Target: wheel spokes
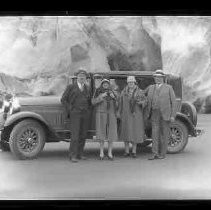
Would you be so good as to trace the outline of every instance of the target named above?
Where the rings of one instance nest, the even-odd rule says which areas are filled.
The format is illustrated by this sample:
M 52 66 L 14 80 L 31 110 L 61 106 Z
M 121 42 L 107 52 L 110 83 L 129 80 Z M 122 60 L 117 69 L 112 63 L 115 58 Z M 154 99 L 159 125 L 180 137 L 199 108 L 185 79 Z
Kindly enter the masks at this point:
M 179 146 L 177 145 L 180 144 L 182 141 L 183 135 L 182 137 L 182 132 L 176 127 L 171 127 L 171 131 L 168 145 L 171 147 Z
M 18 145 L 22 151 L 23 150 L 25 152 L 29 152 L 33 151 L 36 147 L 38 143 L 38 135 L 36 131 L 32 128 L 27 128 L 22 134 L 19 140 L 18 141 Z

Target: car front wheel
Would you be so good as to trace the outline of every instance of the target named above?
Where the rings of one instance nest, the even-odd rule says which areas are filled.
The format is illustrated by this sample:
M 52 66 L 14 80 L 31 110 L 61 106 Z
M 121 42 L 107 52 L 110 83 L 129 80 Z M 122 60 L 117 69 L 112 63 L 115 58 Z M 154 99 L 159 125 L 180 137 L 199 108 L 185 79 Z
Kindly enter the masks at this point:
M 16 158 L 21 159 L 31 159 L 36 158 L 43 148 L 45 143 L 45 133 L 43 128 L 40 123 L 34 120 L 28 119 L 20 122 L 16 125 L 14 127 L 12 131 L 10 136 L 9 143 L 11 151 Z
M 178 120 L 174 120 L 176 121 L 170 124 L 170 136 L 168 144 L 167 152 L 170 153 L 175 154 L 173 153 L 178 153 L 184 150 L 184 149 L 188 142 L 188 132 L 187 128 L 184 123 Z

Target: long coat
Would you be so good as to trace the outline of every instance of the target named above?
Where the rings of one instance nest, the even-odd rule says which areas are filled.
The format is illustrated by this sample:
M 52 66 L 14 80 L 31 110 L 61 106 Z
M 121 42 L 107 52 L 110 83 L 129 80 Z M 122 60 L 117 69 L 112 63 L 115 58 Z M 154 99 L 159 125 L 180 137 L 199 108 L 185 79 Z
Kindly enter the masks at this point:
M 176 99 L 174 91 L 171 85 L 169 85 L 165 83 L 163 83 L 160 88 L 159 99 L 158 104 L 159 102 L 159 107 L 163 118 L 164 120 L 169 121 L 171 117 L 175 117 L 176 115 Z M 146 87 L 145 94 L 147 95 L 148 101 L 148 105 L 146 108 L 146 117 L 149 118 L 151 117 L 152 103 L 154 93 L 156 86 L 154 85 L 150 85 L 147 89 Z
M 144 126 L 143 109 L 146 106 L 147 102 L 146 98 L 143 91 L 137 86 L 135 88 L 132 95 L 130 95 L 128 90 L 128 86 L 126 86 L 121 93 L 120 98 L 120 110 L 119 108 L 120 113 L 120 117 L 121 121 L 120 126 L 121 124 L 120 131 L 120 139 L 123 141 L 139 143 L 143 143 L 145 134 L 144 130 Z
M 92 99 L 92 103 L 95 107 L 96 111 L 96 136 L 97 140 L 103 141 L 105 140 L 112 141 L 116 141 L 118 140 L 117 129 L 117 118 L 118 100 L 118 96 L 117 92 L 113 91 L 111 91 L 115 94 L 115 99 L 107 98 L 102 98 L 102 93 L 98 94 L 95 94 L 100 91 L 99 90 L 98 88 L 97 90 Z

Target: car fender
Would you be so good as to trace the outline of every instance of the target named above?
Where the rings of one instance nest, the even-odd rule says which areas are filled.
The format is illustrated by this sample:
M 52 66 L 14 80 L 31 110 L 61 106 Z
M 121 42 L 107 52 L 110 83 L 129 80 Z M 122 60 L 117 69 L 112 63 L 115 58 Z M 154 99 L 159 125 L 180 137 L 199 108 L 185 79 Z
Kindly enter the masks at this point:
M 194 136 L 194 137 L 198 135 L 196 135 L 196 130 L 194 125 L 191 121 L 185 114 L 178 112 L 177 111 L 175 119 L 178 120 L 179 120 L 185 124 L 187 126 L 189 135 Z
M 193 123 L 195 127 L 197 124 L 197 112 L 195 107 L 192 103 L 187 101 L 183 101 L 182 104 L 181 109 L 181 113 L 182 113 L 186 115 L 188 114 L 182 111 L 188 109 L 190 111 L 191 111 L 190 117 L 189 117 Z
M 18 121 L 22 120 L 26 118 L 30 118 L 40 121 L 38 122 L 42 122 L 49 130 L 50 131 L 54 133 L 55 133 L 53 129 L 45 119 L 40 115 L 34 112 L 24 111 L 20 112 L 18 112 L 7 117 L 6 122 L 5 120 L 4 127 L 5 127 L 9 126 Z

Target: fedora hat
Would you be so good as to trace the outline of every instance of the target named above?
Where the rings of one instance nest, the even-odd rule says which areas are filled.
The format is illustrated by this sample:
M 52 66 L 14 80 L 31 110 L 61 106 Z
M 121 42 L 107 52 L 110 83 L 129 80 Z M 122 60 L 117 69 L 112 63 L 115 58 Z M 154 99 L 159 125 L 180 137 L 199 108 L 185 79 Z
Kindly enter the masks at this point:
M 88 75 L 87 71 L 83 68 L 79 68 L 79 69 L 75 74 L 77 77 L 79 73 L 80 74 L 84 74 L 87 78 L 88 76 Z
M 158 69 L 158 71 L 157 69 L 153 75 L 155 77 L 165 77 L 166 76 L 162 70 Z
M 136 80 L 134 76 L 128 76 L 127 78 L 127 82 L 136 82 Z

